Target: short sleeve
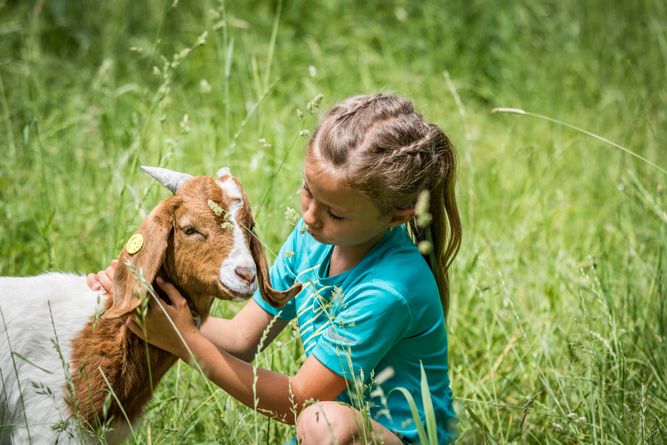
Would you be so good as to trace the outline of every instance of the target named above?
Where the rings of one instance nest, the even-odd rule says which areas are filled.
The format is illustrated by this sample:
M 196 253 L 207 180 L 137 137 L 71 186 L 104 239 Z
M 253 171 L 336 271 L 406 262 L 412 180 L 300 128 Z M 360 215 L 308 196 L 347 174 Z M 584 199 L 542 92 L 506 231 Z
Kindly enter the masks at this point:
M 294 269 L 294 256 L 297 249 L 297 235 L 303 220 L 295 228 L 283 245 L 278 255 L 269 270 L 269 276 L 272 287 L 278 290 L 286 290 L 294 284 L 297 273 Z M 291 299 L 283 308 L 275 308 L 265 301 L 258 289 L 252 297 L 259 306 L 272 315 L 284 320 L 291 320 L 296 316 L 295 303 L 295 298 Z
M 345 295 L 334 312 L 335 315 L 330 325 L 319 338 L 312 354 L 325 366 L 348 380 L 353 380 L 362 370 L 365 379 L 390 350 L 409 330 L 412 324 L 412 316 L 406 302 L 402 296 L 390 288 L 369 284 L 350 291 L 349 295 Z

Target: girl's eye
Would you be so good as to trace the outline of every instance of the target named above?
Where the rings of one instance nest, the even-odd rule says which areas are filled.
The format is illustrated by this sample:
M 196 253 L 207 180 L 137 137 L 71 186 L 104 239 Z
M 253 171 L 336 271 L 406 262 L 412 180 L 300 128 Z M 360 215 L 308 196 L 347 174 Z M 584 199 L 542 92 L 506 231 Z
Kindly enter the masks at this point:
M 337 216 L 334 214 L 329 210 L 328 213 L 329 217 L 333 220 L 336 221 L 340 221 L 344 219 L 344 218 Z
M 302 184 L 302 188 L 304 192 L 305 192 L 307 196 L 312 197 L 312 195 L 308 187 L 305 182 Z

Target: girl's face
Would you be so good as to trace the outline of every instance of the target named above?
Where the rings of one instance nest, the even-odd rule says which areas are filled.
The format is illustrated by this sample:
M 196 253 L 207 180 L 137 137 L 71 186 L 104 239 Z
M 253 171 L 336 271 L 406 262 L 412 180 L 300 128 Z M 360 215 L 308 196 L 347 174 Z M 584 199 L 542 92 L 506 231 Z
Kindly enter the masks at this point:
M 319 156 L 319 151 L 315 144 L 305 157 L 303 185 L 301 192 L 301 203 L 302 215 L 310 233 L 316 240 L 322 243 L 368 250 L 381 238 L 394 220 L 393 215 L 383 215 L 368 197 L 346 185 L 340 170 Z

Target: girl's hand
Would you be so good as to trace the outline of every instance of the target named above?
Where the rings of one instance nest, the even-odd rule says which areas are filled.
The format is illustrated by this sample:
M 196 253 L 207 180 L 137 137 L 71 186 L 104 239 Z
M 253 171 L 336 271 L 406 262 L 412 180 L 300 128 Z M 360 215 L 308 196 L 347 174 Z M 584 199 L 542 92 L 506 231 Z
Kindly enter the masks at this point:
M 199 332 L 193 320 L 191 312 L 184 297 L 180 293 L 174 285 L 158 277 L 155 282 L 168 296 L 172 303 L 169 304 L 157 296 L 157 301 L 151 296 L 147 297 L 152 299 L 149 303 L 148 312 L 142 323 L 138 316 L 129 317 L 126 324 L 132 332 L 152 345 L 171 353 L 188 362 L 189 354 L 187 345 Z
M 113 259 L 110 266 L 103 270 L 96 273 L 91 273 L 86 276 L 86 283 L 92 291 L 98 291 L 103 290 L 103 294 L 104 293 L 112 295 L 113 285 L 113 281 L 114 271 L 118 261 L 117 259 Z

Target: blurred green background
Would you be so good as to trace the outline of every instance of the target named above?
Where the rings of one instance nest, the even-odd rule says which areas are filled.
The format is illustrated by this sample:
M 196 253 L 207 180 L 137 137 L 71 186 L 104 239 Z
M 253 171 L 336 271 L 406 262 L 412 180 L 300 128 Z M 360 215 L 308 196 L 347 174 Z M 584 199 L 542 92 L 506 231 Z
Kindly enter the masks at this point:
M 0 1 L 0 275 L 28 275 L 50 270 L 89 272 L 104 267 L 151 208 L 168 194 L 139 171 L 138 165 L 158 165 L 195 174 L 211 175 L 226 165 L 245 185 L 258 221 L 258 231 L 274 252 L 291 229 L 284 216 L 287 207 L 297 208 L 303 149 L 323 110 L 349 95 L 386 90 L 412 99 L 425 118 L 440 125 L 455 142 L 460 158 L 458 199 L 464 222 L 464 243 L 453 269 L 453 300 L 448 321 L 451 378 L 460 420 L 460 443 L 667 443 L 667 314 L 665 310 L 665 249 L 667 245 L 667 148 L 667 4 L 663 1 L 509 1 L 471 0 L 433 1 L 148 1 Z M 134 443 L 281 443 L 294 432 L 241 406 L 181 364 L 170 372 L 135 431 Z M 303 354 L 292 330 L 258 359 L 258 364 L 289 373 L 297 370 Z M 569 123 L 617 143 L 646 160 L 558 123 Z M 554 122 L 533 116 L 490 112 L 494 107 L 515 107 L 560 121 Z M 232 315 L 239 306 L 227 303 L 216 306 L 217 314 Z

